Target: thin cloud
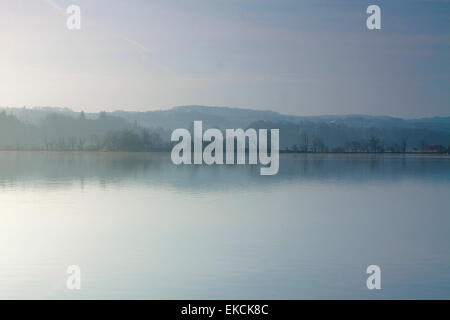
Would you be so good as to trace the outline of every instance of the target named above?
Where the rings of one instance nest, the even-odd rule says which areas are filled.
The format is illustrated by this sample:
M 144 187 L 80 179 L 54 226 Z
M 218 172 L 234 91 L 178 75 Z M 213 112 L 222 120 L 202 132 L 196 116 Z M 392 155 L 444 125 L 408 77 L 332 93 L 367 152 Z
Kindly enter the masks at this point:
M 119 35 L 115 37 L 130 44 L 137 50 L 139 54 L 141 54 L 144 59 L 147 59 L 151 53 L 151 50 L 149 49 L 145 46 L 137 41 L 124 36 Z M 44 2 L 54 9 L 59 12 L 63 15 L 66 15 L 66 9 L 53 1 L 54 0 L 43 0 Z M 162 70 L 164 72 L 170 75 L 175 75 L 175 72 L 168 67 L 160 63 L 156 63 L 155 61 L 151 61 L 156 64 L 158 68 Z
M 57 4 L 52 0 L 43 0 L 43 1 L 56 10 L 63 14 L 67 13 L 66 12 L 66 10 L 61 6 Z

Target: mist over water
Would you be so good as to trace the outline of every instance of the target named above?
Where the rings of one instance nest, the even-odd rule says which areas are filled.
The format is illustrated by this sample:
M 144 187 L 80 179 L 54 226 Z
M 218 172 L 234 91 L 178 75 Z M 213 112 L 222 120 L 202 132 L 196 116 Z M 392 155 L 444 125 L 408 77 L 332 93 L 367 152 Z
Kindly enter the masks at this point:
M 38 152 L 0 152 L 0 298 L 131 298 L 176 299 L 250 298 L 254 299 L 349 298 L 450 298 L 450 219 L 447 200 L 450 189 L 450 157 L 441 155 L 394 155 L 280 154 L 280 172 L 274 176 L 259 176 L 259 166 L 242 165 L 228 166 L 174 166 L 168 153 Z M 82 272 L 82 290 L 72 291 L 66 289 L 66 267 L 73 264 L 80 265 Z M 368 290 L 366 268 L 374 263 L 382 269 L 382 290 Z

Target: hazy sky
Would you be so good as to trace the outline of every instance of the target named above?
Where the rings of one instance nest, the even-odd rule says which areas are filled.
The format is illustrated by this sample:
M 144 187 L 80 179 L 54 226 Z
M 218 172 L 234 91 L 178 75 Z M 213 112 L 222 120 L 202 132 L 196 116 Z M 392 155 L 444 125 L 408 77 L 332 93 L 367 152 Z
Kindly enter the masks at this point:
M 0 106 L 58 106 L 88 111 L 111 110 L 152 110 L 187 104 L 214 105 L 269 109 L 283 113 L 303 115 L 363 113 L 375 115 L 381 114 L 406 117 L 450 116 L 450 0 L 367 1 L 331 0 L 290 1 L 270 0 L 191 0 L 179 1 L 169 0 L 151 1 L 126 0 L 0 0 Z M 381 6 L 382 30 L 371 31 L 366 28 L 366 9 L 371 3 Z M 68 30 L 66 26 L 66 9 L 71 3 L 81 7 L 81 30 Z

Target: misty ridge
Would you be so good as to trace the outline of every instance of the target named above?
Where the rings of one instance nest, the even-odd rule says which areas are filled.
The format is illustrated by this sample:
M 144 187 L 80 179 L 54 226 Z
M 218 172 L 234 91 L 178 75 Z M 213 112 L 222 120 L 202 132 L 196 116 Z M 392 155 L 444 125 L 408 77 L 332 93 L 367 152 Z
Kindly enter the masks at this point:
M 194 120 L 202 120 L 204 128 L 233 129 L 280 129 L 280 152 L 426 152 L 445 153 L 450 150 L 450 117 L 441 117 L 414 119 L 404 119 L 385 116 L 351 115 L 298 116 L 286 115 L 275 112 L 226 107 L 180 106 L 168 110 L 148 111 L 144 112 L 122 111 L 92 113 L 76 112 L 66 108 L 41 107 L 29 108 L 0 108 L 0 150 L 90 151 L 170 151 L 174 144 L 170 140 L 171 132 L 178 128 L 186 128 L 192 131 Z

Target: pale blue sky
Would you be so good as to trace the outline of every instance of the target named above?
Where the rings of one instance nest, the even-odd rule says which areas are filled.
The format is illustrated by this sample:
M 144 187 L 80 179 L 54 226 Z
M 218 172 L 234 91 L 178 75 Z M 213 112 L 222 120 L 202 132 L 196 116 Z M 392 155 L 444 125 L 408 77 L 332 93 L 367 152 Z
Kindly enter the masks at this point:
M 294 1 L 242 0 L 128 1 L 104 0 L 1 0 L 0 8 L 0 106 L 57 106 L 89 111 L 110 110 L 154 110 L 189 104 L 231 106 L 273 110 L 283 113 L 302 115 L 362 113 L 376 115 L 384 114 L 409 118 L 450 114 L 450 1 L 443 0 L 375 1 L 326 0 Z M 382 30 L 369 32 L 366 27 L 366 7 L 377 3 L 382 9 Z M 71 4 L 80 5 L 82 15 L 82 30 L 67 31 L 65 8 Z

